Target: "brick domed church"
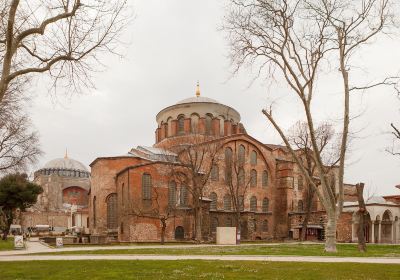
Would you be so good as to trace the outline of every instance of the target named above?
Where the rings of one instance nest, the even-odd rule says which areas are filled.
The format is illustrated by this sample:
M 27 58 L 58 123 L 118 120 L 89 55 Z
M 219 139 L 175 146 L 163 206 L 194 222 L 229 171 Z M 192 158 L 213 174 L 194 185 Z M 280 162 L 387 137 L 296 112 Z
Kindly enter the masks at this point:
M 98 157 L 91 164 L 91 188 L 89 194 L 89 226 L 91 235 L 107 235 L 109 239 L 125 242 L 148 241 L 159 241 L 163 235 L 166 241 L 179 240 L 190 240 L 200 233 L 203 240 L 214 240 L 217 226 L 237 226 L 240 222 L 241 240 L 260 240 L 293 238 L 298 239 L 305 213 L 306 188 L 302 175 L 284 146 L 263 143 L 247 134 L 239 113 L 234 108 L 220 103 L 213 99 L 201 96 L 197 85 L 196 95 L 176 103 L 161 110 L 156 116 L 155 144 L 151 146 L 138 146 L 122 156 Z M 344 212 L 338 223 L 338 241 L 350 241 L 354 240 L 352 216 L 356 199 L 355 188 L 351 185 L 345 185 L 345 197 L 349 210 Z M 307 239 L 324 239 L 325 213 L 316 197 L 312 203 L 312 211 L 307 231 Z
M 90 188 L 90 173 L 85 165 L 78 161 L 71 158 L 65 153 L 64 157 L 51 160 L 38 170 L 34 172 L 34 182 L 42 186 L 44 192 L 38 196 L 37 203 L 28 209 L 22 216 L 22 226 L 25 228 L 33 228 L 39 225 L 48 225 L 56 231 L 64 231 L 68 228 L 74 228 L 84 232 L 88 232 L 88 195 Z

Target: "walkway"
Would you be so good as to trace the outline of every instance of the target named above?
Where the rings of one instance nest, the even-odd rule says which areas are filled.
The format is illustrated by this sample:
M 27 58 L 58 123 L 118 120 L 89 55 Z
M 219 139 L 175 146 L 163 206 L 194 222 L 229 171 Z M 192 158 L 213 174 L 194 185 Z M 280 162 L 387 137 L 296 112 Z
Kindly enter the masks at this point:
M 400 258 L 373 258 L 341 257 L 319 257 L 309 256 L 305 257 L 301 256 L 217 256 L 208 256 L 190 255 L 182 256 L 160 255 L 26 255 L 22 256 L 15 255 L 11 256 L 0 256 L 0 262 L 15 261 L 26 261 L 49 260 L 209 260 L 232 261 L 253 261 L 276 262 L 318 262 L 331 263 L 336 262 L 368 263 L 389 264 L 400 264 Z
M 42 253 L 71 252 L 69 251 L 86 251 L 105 250 L 128 249 L 144 249 L 142 248 L 151 249 L 173 249 L 190 248 L 213 247 L 217 247 L 236 246 L 234 245 L 226 245 L 204 244 L 196 244 L 162 245 L 118 245 L 114 246 L 110 245 L 98 246 L 82 246 L 58 248 L 59 249 L 49 247 L 39 242 L 34 242 L 26 241 L 27 249 L 25 250 L 0 251 L 0 256 L 23 255 L 27 254 Z M 256 243 L 252 244 L 242 244 L 238 246 L 274 246 L 282 244 L 291 244 L 289 243 Z M 308 243 L 311 244 L 316 244 L 314 243 Z

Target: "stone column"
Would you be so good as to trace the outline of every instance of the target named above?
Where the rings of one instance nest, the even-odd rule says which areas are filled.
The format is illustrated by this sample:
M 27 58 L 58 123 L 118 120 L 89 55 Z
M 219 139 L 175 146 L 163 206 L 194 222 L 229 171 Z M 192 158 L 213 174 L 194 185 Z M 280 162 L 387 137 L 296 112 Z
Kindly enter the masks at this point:
M 376 222 L 372 221 L 371 226 L 371 238 L 370 243 L 375 243 L 375 237 L 374 233 L 375 229 L 375 223 Z
M 391 243 L 394 244 L 395 243 L 394 239 L 394 235 L 395 227 L 394 222 L 392 222 L 391 227 Z
M 381 221 L 378 221 L 378 243 L 381 243 Z
M 356 232 L 355 231 L 356 227 L 354 222 L 352 222 L 352 242 L 357 242 L 356 238 L 357 236 L 356 237 Z

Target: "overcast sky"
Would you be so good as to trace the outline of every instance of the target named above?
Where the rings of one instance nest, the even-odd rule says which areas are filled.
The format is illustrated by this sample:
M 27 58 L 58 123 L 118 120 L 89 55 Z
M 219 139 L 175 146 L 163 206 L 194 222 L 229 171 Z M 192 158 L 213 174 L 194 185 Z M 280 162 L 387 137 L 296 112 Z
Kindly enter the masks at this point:
M 195 94 L 196 80 L 200 81 L 202 95 L 215 99 L 238 110 L 248 133 L 262 142 L 278 144 L 282 142 L 260 112 L 262 108 L 274 100 L 274 115 L 285 129 L 300 119 L 304 119 L 301 109 L 293 99 L 286 97 L 290 92 L 286 86 L 273 84 L 267 79 L 259 79 L 251 84 L 254 74 L 248 69 L 232 78 L 228 54 L 227 42 L 219 28 L 222 22 L 224 13 L 223 1 L 207 0 L 200 1 L 188 0 L 147 0 L 133 2 L 136 18 L 127 29 L 123 39 L 130 42 L 122 59 L 114 56 L 105 57 L 106 71 L 94 74 L 96 89 L 70 99 L 60 97 L 56 100 L 48 95 L 48 89 L 39 83 L 35 92 L 33 105 L 30 109 L 34 124 L 39 131 L 42 148 L 45 153 L 36 168 L 42 167 L 49 160 L 63 156 L 66 148 L 70 157 L 78 160 L 88 166 L 96 157 L 124 154 L 137 145 L 154 145 L 155 116 L 163 108 Z M 377 194 L 400 194 L 394 186 L 400 183 L 400 157 L 395 157 L 385 152 L 385 148 L 391 145 L 390 122 L 396 122 L 400 125 L 400 100 L 388 88 L 378 88 L 366 93 L 360 93 L 352 97 L 352 116 L 361 115 L 352 122 L 352 131 L 358 131 L 357 137 L 353 142 L 346 172 L 346 181 L 350 183 L 364 182 Z M 356 59 L 364 71 L 355 75 L 360 83 L 367 78 L 378 79 L 385 74 L 399 73 L 400 65 L 400 41 L 385 38 L 364 49 L 361 56 Z M 318 88 L 318 97 L 315 102 L 314 113 L 319 120 L 340 121 L 340 90 L 334 88 L 341 82 L 334 75 L 323 79 Z

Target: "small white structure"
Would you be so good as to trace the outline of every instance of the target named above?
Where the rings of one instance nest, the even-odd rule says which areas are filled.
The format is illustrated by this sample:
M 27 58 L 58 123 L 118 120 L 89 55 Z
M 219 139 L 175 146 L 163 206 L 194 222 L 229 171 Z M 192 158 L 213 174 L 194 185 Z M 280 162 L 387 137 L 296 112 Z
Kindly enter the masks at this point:
M 400 223 L 399 219 L 400 215 L 400 205 L 387 200 L 379 195 L 366 200 L 366 209 L 368 213 L 365 229 L 366 235 L 366 241 L 370 243 L 400 243 Z M 352 225 L 352 242 L 357 242 L 358 216 L 357 217 L 358 206 L 358 202 L 345 202 L 344 208 L 343 212 L 353 212 Z
M 58 248 L 62 248 L 63 246 L 63 238 L 61 237 L 57 237 L 56 240 L 56 247 Z
M 236 227 L 217 227 L 216 230 L 216 244 L 219 245 L 236 245 Z
M 15 235 L 14 238 L 14 249 L 21 250 L 19 249 L 24 249 L 25 247 L 24 248 L 24 243 L 23 236 L 21 235 Z

